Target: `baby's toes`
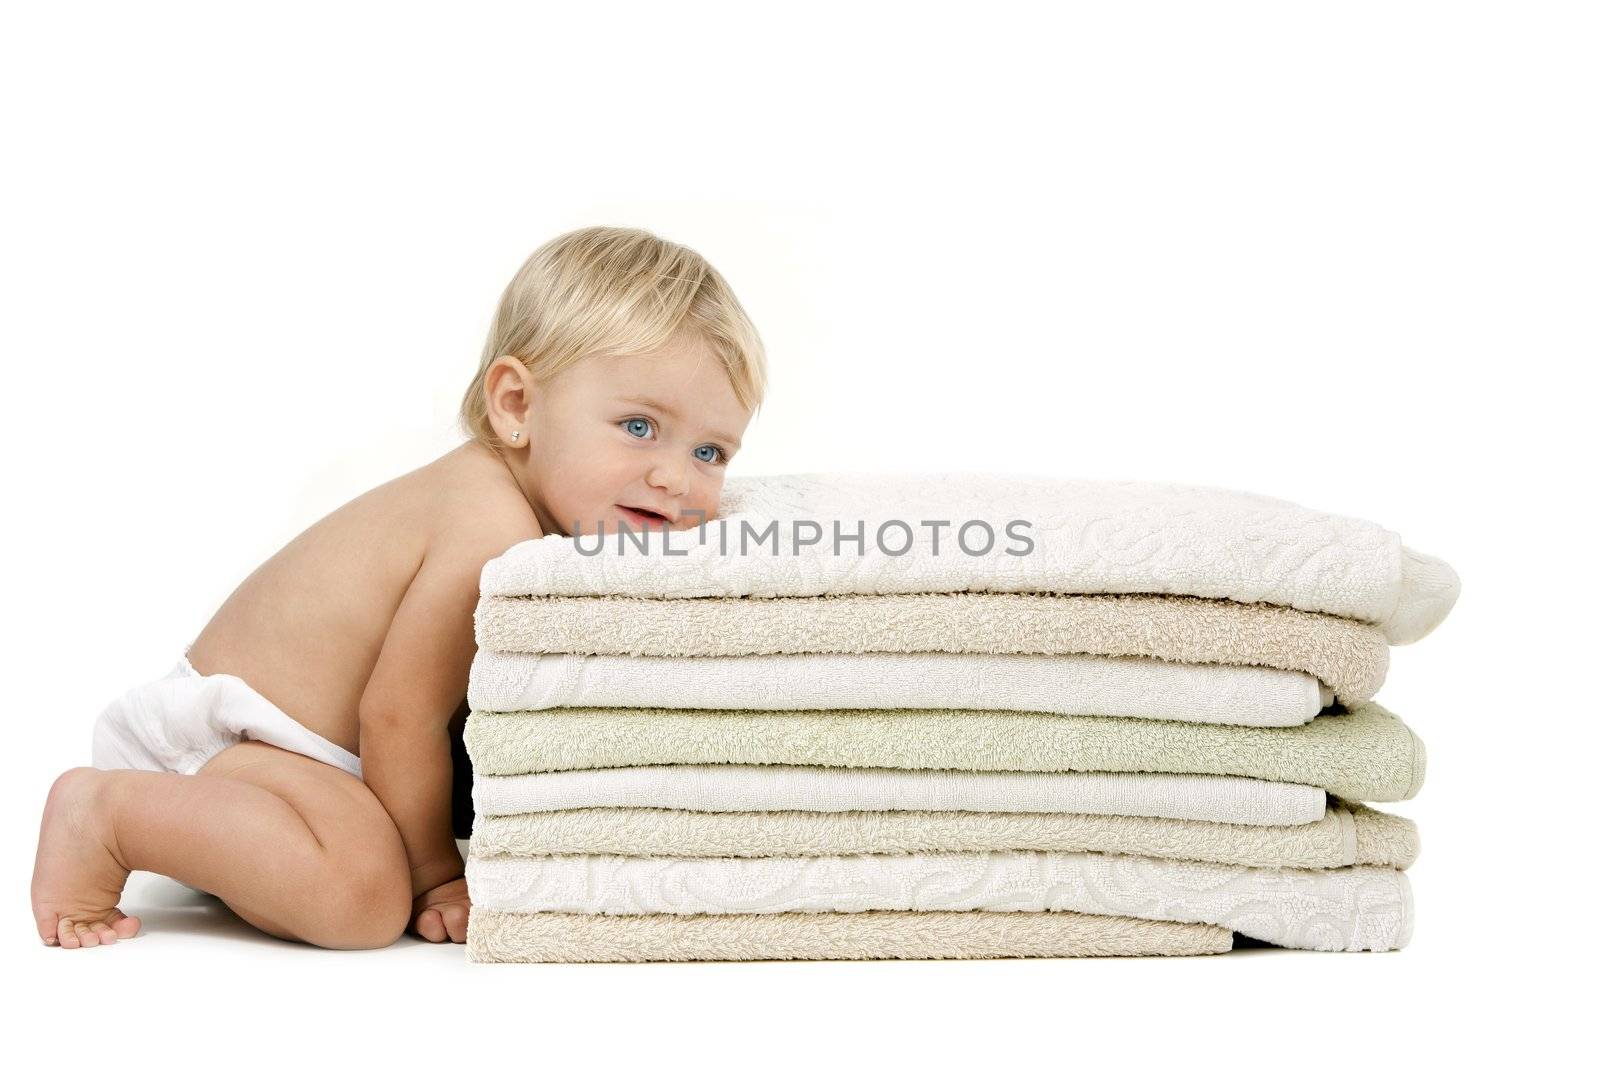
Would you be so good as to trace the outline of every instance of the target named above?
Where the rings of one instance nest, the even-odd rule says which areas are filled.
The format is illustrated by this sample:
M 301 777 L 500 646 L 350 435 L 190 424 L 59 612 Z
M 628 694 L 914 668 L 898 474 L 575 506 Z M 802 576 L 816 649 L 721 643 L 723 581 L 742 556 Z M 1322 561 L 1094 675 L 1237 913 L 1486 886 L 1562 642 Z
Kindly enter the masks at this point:
M 54 942 L 64 948 L 78 948 L 82 944 L 73 919 L 63 917 L 58 920 Z
M 128 916 L 119 909 L 113 908 L 105 912 L 103 918 L 78 920 L 68 917 L 59 917 L 51 925 L 47 919 L 40 919 L 41 939 L 45 945 L 74 948 L 113 944 L 136 936 L 143 925 L 138 917 Z
M 82 947 L 83 941 L 81 931 L 82 925 L 69 918 L 64 917 L 58 921 L 56 939 L 58 944 L 64 948 L 75 948 Z
M 106 920 L 118 940 L 129 939 L 135 937 L 142 926 L 140 918 L 129 916 L 114 907 L 109 914 Z

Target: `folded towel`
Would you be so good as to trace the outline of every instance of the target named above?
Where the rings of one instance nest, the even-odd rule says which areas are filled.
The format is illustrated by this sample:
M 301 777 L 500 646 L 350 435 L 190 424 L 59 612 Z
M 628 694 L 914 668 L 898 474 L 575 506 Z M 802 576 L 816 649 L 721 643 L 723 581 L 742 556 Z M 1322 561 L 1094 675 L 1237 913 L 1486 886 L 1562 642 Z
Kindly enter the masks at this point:
M 881 811 L 877 812 L 707 812 L 654 809 L 598 808 L 476 817 L 468 853 L 475 856 L 594 854 L 645 856 L 738 857 L 1017 851 L 1103 852 L 1262 867 L 1327 868 L 1356 865 L 1409 867 L 1420 848 L 1417 829 L 1410 820 L 1362 806 L 1333 801 L 1321 821 L 1295 826 L 1248 826 L 1187 820 L 1063 813 Z
M 1316 511 L 1281 499 L 1220 488 L 1165 483 L 1065 480 L 976 473 L 922 475 L 825 473 L 727 478 L 719 518 L 690 530 L 633 536 L 551 535 L 517 544 L 482 569 L 480 589 L 485 596 L 620 594 L 659 598 L 957 592 L 1161 593 L 1271 603 L 1374 623 L 1396 644 L 1418 640 L 1442 621 L 1458 596 L 1458 579 L 1448 564 L 1402 546 L 1399 536 L 1371 522 Z
M 470 914 L 466 946 L 470 962 L 610 962 L 799 959 L 817 960 L 1144 956 L 1187 956 L 1226 952 L 1231 948 L 1232 934 L 1221 927 L 1062 912 L 938 912 L 788 913 L 751 915 L 666 915 L 622 916 L 504 912 L 477 905 Z
M 493 776 L 473 774 L 472 803 L 478 815 L 502 815 L 592 807 L 662 808 L 707 811 L 945 811 L 1052 812 L 1141 816 L 1255 825 L 1283 826 L 1316 822 L 1326 815 L 1326 793 L 1320 788 L 1252 779 L 1204 775 L 919 771 L 818 767 L 704 765 L 700 766 L 651 766 Z
M 647 600 L 619 596 L 581 597 L 482 598 L 474 615 L 479 650 L 649 657 L 763 655 L 809 653 L 903 653 L 1080 654 L 1153 658 L 1172 662 L 1266 667 L 1306 673 L 1327 684 L 1343 704 L 1372 698 L 1382 684 L 1389 660 L 1389 648 L 1378 628 L 1348 620 L 1268 605 L 1248 605 L 1189 597 L 932 593 L 899 595 Z
M 1394 714 L 1371 702 L 1324 714 L 1301 726 L 1267 728 L 1003 711 L 779 711 L 765 712 L 579 708 L 503 713 L 470 712 L 463 739 L 479 775 L 510 775 L 548 771 L 672 764 L 807 765 L 837 767 L 1043 772 L 1048 771 L 1151 772 L 1226 775 L 1315 786 L 1353 801 L 1388 801 L 1412 798 L 1423 782 L 1424 752 L 1420 739 Z
M 1344 951 L 1383 951 L 1403 947 L 1411 933 L 1411 903 L 1406 875 L 1392 868 L 1350 867 L 1319 871 L 1255 868 L 1099 853 L 1013 852 L 774 858 L 693 859 L 598 856 L 518 857 L 467 857 L 466 878 L 474 905 L 500 911 L 626 914 L 685 914 L 894 911 L 1068 911 L 1213 924 L 1283 947 Z
M 1332 702 L 1332 693 L 1307 674 L 1265 668 L 1171 663 L 1151 659 L 1073 655 L 1057 656 L 926 653 L 820 654 L 716 657 L 665 657 L 556 655 L 479 650 L 472 663 L 467 696 L 470 708 L 480 711 L 540 710 L 565 706 L 594 706 L 763 710 L 840 709 L 1003 709 L 1074 715 L 1118 716 L 1263 726 L 1303 724 Z

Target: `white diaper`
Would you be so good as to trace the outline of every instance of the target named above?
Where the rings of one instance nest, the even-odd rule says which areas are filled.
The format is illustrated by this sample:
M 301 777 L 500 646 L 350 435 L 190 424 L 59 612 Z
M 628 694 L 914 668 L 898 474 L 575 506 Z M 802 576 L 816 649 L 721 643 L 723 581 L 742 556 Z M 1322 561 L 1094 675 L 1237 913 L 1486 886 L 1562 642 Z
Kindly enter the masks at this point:
M 131 688 L 102 711 L 94 724 L 92 766 L 101 769 L 143 769 L 192 774 L 223 749 L 246 740 L 259 740 L 304 755 L 361 777 L 361 759 L 296 721 L 237 676 L 225 674 L 200 675 L 189 662 L 187 645 L 178 663 L 166 677 Z

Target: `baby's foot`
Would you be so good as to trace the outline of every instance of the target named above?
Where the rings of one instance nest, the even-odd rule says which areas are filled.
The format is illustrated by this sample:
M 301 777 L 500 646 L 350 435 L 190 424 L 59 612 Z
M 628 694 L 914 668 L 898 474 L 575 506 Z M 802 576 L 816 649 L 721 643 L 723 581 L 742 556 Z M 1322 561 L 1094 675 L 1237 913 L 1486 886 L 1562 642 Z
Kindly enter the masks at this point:
M 130 873 L 114 853 L 114 840 L 102 798 L 106 772 L 81 766 L 64 772 L 53 784 L 45 805 L 31 888 L 32 907 L 38 931 L 45 944 L 73 948 L 115 943 L 119 937 L 134 937 L 140 927 L 139 918 L 127 916 L 116 907 Z

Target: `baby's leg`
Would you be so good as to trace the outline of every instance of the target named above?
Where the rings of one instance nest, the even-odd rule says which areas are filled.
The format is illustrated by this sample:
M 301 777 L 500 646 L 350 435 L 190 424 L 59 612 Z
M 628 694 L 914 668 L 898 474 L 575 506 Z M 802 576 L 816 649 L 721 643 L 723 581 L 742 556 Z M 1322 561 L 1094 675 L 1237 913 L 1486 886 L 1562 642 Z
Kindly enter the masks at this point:
M 257 740 L 227 748 L 193 775 L 147 771 L 74 768 L 57 779 L 46 805 L 32 887 L 34 917 L 44 942 L 76 947 L 108 943 L 138 931 L 138 921 L 115 908 L 130 869 L 154 871 L 218 896 L 246 921 L 275 936 L 336 948 L 380 947 L 394 942 L 407 928 L 412 904 L 409 869 L 400 835 L 377 799 L 359 779 L 339 769 Z

